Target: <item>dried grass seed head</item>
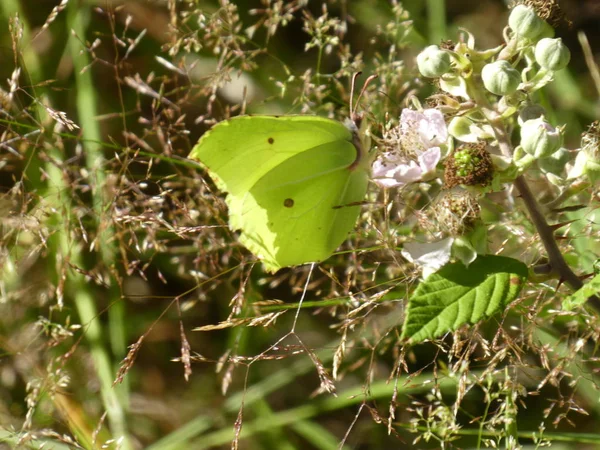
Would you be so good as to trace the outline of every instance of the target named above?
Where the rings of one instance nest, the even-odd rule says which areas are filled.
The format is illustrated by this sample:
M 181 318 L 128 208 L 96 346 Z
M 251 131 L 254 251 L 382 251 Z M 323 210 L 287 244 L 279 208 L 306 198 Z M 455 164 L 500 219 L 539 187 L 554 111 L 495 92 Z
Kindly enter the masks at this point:
M 585 151 L 595 159 L 600 161 L 600 121 L 596 120 L 597 121 L 592 122 L 586 131 L 582 134 L 581 143 L 581 147 L 583 151 Z
M 431 207 L 428 214 L 432 221 L 436 221 L 439 229 L 453 236 L 460 236 L 472 230 L 480 219 L 480 207 L 475 195 L 463 189 L 457 188 L 445 192 Z
M 566 26 L 570 28 L 572 26 L 572 22 L 566 17 L 566 15 L 560 6 L 558 0 L 519 0 L 510 5 L 511 9 L 520 4 L 532 7 L 540 18 L 549 23 L 553 28 L 557 28 L 561 26 Z

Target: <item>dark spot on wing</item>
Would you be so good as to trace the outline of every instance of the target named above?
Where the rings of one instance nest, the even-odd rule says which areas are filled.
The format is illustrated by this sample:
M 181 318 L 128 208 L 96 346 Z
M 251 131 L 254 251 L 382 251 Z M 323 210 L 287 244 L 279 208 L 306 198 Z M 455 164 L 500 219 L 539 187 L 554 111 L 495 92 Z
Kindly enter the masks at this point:
M 268 138 L 268 143 L 271 144 L 275 143 L 274 142 L 274 139 L 271 137 Z
M 286 198 L 284 201 L 284 207 L 289 208 L 293 207 L 294 205 L 294 200 L 290 198 Z

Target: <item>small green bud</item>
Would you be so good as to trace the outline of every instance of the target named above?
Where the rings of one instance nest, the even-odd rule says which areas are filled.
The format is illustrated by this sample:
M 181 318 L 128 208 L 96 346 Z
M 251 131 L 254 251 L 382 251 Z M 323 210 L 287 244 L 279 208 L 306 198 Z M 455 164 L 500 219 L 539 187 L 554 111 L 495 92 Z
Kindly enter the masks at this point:
M 514 93 L 517 89 L 521 81 L 521 77 L 519 71 L 515 69 L 506 60 L 498 60 L 498 61 L 485 65 L 482 70 L 481 76 L 486 89 L 496 95 L 508 95 Z
M 521 4 L 519 4 L 512 9 L 508 19 L 508 23 L 511 29 L 518 35 L 533 40 L 541 34 L 544 30 L 544 20 L 540 18 L 532 7 Z
M 451 60 L 450 55 L 447 51 L 439 49 L 436 45 L 432 45 L 425 48 L 417 57 L 417 65 L 420 73 L 424 76 L 430 78 L 437 78 L 447 73 L 451 67 Z
M 570 60 L 570 50 L 562 42 L 561 38 L 554 39 L 548 38 L 544 38 L 537 43 L 535 49 L 535 58 L 537 63 L 542 67 L 548 70 L 557 71 L 566 67 Z
M 540 118 L 526 121 L 521 128 L 521 140 L 520 145 L 525 152 L 537 158 L 543 158 L 548 157 L 557 151 L 561 147 L 562 141 L 562 135 L 561 131 L 553 127 L 541 117 Z

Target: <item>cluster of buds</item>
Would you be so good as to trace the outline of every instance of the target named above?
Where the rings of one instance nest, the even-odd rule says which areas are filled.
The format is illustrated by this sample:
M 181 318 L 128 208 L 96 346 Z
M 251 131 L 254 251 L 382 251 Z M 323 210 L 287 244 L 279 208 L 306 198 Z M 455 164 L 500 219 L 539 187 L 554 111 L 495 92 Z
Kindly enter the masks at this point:
M 580 150 L 574 164 L 569 167 L 568 160 L 575 153 L 562 148 L 564 127 L 551 124 L 547 119 L 541 106 L 531 103 L 531 94 L 553 80 L 554 73 L 565 68 L 570 61 L 570 52 L 560 38 L 554 38 L 554 27 L 541 17 L 550 18 L 548 11 L 538 11 L 526 0 L 512 8 L 505 31 L 505 43 L 495 48 L 481 50 L 476 48 L 474 37 L 466 31 L 464 40 L 455 44 L 447 42 L 425 48 L 417 57 L 417 67 L 422 76 L 432 80 L 440 91 L 434 96 L 436 108 L 424 110 L 417 105 L 418 111 L 405 110 L 399 125 L 389 128 L 380 144 L 384 151 L 374 165 L 374 179 L 382 186 L 408 188 L 412 185 L 421 186 L 423 182 L 440 187 L 427 192 L 444 192 L 461 189 L 470 196 L 501 189 L 536 163 L 555 185 L 558 179 L 600 176 L 598 139 L 589 141 L 585 150 Z M 472 252 L 465 256 L 454 247 L 472 227 L 456 226 L 453 232 L 440 232 L 432 245 L 438 259 L 442 247 L 467 264 L 473 257 Z M 461 214 L 457 209 L 463 204 L 473 205 L 471 200 L 467 202 L 452 201 L 453 217 L 467 217 L 471 223 L 478 223 L 472 212 L 480 210 L 469 205 L 469 213 Z M 499 144 L 498 130 L 520 129 L 520 142 L 507 143 L 509 134 L 504 132 L 504 145 Z M 421 245 L 414 253 L 427 256 Z M 479 246 L 470 246 L 477 252 L 483 251 Z

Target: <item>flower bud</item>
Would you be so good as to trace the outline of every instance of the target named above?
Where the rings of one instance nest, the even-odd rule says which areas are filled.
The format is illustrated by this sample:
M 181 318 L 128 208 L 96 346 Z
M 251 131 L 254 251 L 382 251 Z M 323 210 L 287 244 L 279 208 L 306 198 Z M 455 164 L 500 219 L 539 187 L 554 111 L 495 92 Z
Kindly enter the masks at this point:
M 540 18 L 532 7 L 521 4 L 519 4 L 512 9 L 508 19 L 508 23 L 511 29 L 518 35 L 532 40 L 539 36 L 544 30 L 544 20 Z
M 517 89 L 521 80 L 520 73 L 515 69 L 506 60 L 499 60 L 495 62 L 488 64 L 483 67 L 481 76 L 486 89 L 496 95 L 506 95 L 514 93 Z
M 450 54 L 446 51 L 440 49 L 435 45 L 431 45 L 424 49 L 417 57 L 417 65 L 420 72 L 424 77 L 435 78 L 442 76 L 450 70 L 451 62 Z
M 521 140 L 520 144 L 524 151 L 536 158 L 541 158 L 548 157 L 557 151 L 561 147 L 562 141 L 562 135 L 561 131 L 553 127 L 541 117 L 541 118 L 526 121 L 521 128 Z
M 549 70 L 556 71 L 560 70 L 566 67 L 570 60 L 570 51 L 562 42 L 561 38 L 554 39 L 548 38 L 544 38 L 537 43 L 535 49 L 535 58 L 537 63 L 542 67 Z

